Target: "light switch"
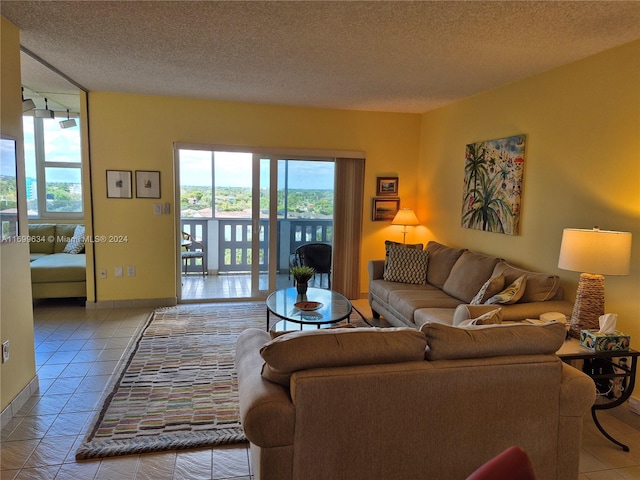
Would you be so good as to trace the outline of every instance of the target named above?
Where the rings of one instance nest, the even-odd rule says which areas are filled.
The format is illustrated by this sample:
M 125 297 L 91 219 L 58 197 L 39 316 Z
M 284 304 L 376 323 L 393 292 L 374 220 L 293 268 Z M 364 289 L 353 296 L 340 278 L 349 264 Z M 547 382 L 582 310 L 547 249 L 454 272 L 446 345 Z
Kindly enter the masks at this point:
M 154 214 L 157 215 L 161 215 L 162 213 L 162 204 L 158 203 L 154 203 Z

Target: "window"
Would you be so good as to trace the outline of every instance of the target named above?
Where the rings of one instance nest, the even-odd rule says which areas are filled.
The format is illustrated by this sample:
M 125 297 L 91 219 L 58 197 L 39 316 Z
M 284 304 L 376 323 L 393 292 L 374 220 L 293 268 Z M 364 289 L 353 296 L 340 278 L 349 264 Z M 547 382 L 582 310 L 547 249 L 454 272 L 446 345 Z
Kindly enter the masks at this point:
M 82 174 L 80 132 L 79 126 L 62 129 L 57 119 L 37 118 L 30 116 L 23 116 L 23 123 L 25 158 L 27 210 L 28 216 L 40 218 L 83 218 L 82 194 Z M 81 119 L 76 119 L 77 124 Z

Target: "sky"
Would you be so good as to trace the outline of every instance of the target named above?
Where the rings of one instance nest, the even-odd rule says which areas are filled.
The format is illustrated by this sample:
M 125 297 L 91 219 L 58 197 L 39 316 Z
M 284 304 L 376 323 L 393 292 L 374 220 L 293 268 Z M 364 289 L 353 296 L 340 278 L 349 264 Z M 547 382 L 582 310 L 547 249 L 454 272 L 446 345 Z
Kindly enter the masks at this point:
M 289 163 L 289 189 L 334 189 L 334 163 L 318 161 L 298 161 Z M 216 182 L 217 186 L 251 187 L 251 168 L 252 154 L 235 152 L 214 152 L 216 161 Z M 180 184 L 187 186 L 206 186 L 211 185 L 211 151 L 180 150 Z M 267 178 L 268 162 L 261 162 L 261 177 Z M 278 179 L 279 187 L 283 187 L 284 179 L 284 172 L 281 168 Z
M 59 119 L 44 119 L 43 123 L 45 139 L 45 161 L 81 162 L 81 152 L 79 119 L 75 119 L 79 126 L 63 129 L 59 125 Z M 35 161 L 34 129 L 32 117 L 23 117 L 23 127 L 26 177 L 36 178 Z M 47 182 L 69 182 L 69 170 L 53 168 L 47 170 Z M 79 183 L 80 179 L 80 170 L 78 170 L 71 181 Z

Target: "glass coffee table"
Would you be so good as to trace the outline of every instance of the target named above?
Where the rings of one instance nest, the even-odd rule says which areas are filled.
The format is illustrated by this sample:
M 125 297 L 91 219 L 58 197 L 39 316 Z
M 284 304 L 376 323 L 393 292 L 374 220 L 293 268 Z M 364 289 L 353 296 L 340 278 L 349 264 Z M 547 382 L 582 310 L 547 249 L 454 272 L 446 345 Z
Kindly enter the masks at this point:
M 306 295 L 299 295 L 295 287 L 273 292 L 267 297 L 266 302 L 267 310 L 266 329 L 270 331 L 270 314 L 274 315 L 280 319 L 273 328 L 277 331 L 283 331 L 290 330 L 288 323 L 296 324 L 296 328 L 302 330 L 306 327 L 325 328 L 344 319 L 348 319 L 352 311 L 351 302 L 341 294 L 330 290 L 315 288 L 308 288 Z

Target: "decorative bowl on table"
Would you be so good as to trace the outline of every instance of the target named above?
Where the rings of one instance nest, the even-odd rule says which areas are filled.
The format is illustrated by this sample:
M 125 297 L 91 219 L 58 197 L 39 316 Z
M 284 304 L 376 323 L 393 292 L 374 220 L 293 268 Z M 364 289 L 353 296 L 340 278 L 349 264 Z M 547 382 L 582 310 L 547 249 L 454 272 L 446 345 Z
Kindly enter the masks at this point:
M 319 302 L 311 301 L 301 301 L 303 302 L 298 302 L 293 305 L 300 310 L 305 311 L 312 311 L 317 310 L 323 307 L 323 304 Z

